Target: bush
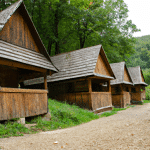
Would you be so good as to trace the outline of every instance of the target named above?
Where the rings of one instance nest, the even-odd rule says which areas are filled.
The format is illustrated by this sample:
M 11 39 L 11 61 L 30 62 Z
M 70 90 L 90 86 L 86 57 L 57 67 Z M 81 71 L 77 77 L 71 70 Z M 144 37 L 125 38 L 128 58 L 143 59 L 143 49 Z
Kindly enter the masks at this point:
M 150 85 L 146 87 L 146 100 L 150 100 Z

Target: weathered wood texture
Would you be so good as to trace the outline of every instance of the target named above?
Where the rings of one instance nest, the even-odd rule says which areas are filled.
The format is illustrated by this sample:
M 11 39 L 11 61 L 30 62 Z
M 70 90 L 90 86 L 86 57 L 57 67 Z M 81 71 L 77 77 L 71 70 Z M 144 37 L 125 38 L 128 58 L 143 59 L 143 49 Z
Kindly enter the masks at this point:
M 92 92 L 91 95 L 92 109 L 95 110 L 102 107 L 112 106 L 112 100 L 111 93 L 109 92 Z
M 123 94 L 117 95 L 112 95 L 112 105 L 115 107 L 119 107 L 124 108 L 128 105 L 126 104 L 130 104 L 131 98 L 131 96 L 129 92 L 123 92 Z
M 141 78 L 142 82 L 146 82 L 144 81 L 144 77 L 141 70 Z
M 88 92 L 81 92 L 79 93 L 70 93 L 62 94 L 55 96 L 54 95 L 54 99 L 61 101 L 66 101 L 70 104 L 76 104 L 76 105 L 81 107 L 84 108 L 92 109 L 92 104 L 91 106 L 90 98 L 91 94 Z
M 1 88 L 0 91 L 0 120 L 6 120 L 14 118 L 18 118 L 25 117 L 33 116 L 42 114 L 47 113 L 47 90 L 38 90 L 24 89 L 6 88 Z
M 32 67 L 36 67 L 48 69 L 52 69 L 52 71 L 54 67 L 52 65 L 50 61 L 49 61 L 40 53 L 23 48 L 22 48 L 18 46 L 16 46 L 7 42 L 5 42 L 1 40 L 0 41 L 0 56 L 1 58 L 13 61 L 17 63 L 17 62 L 21 64 L 19 65 L 22 66 L 25 64 L 29 66 L 28 68 L 30 69 Z
M 149 85 L 145 83 L 143 74 L 141 69 L 140 66 L 136 66 L 138 67 L 134 67 L 128 68 L 128 70 L 132 79 L 133 83 L 136 85 L 142 85 L 146 86 Z
M 132 82 L 130 78 L 130 76 L 128 72 L 126 66 L 124 69 L 124 81 L 131 82 Z
M 11 17 L 4 27 L 0 33 L 0 39 L 18 46 L 33 50 L 34 51 L 39 52 L 39 50 L 33 38 L 29 28 L 26 22 L 23 17 L 22 17 L 20 8 L 19 7 L 17 11 L 16 9 L 16 11 Z
M 145 87 L 140 85 L 136 85 L 132 88 L 134 88 L 134 92 L 131 93 L 131 99 L 135 101 L 141 101 L 145 99 L 146 98 Z M 143 91 L 141 91 L 142 88 Z
M 112 105 L 115 107 L 121 107 L 123 102 L 123 95 L 112 95 Z
M 112 106 L 112 104 L 111 93 L 107 92 L 90 92 L 92 93 L 86 92 L 81 92 L 79 93 L 69 93 L 57 95 L 53 97 L 55 99 L 61 101 L 66 101 L 71 104 L 73 104 L 73 103 L 81 107 L 90 109 L 95 110 L 102 107 Z
M 135 101 L 142 101 L 141 93 L 131 93 L 131 99 Z
M 114 107 L 120 107 L 124 108 L 128 105 L 126 104 L 130 104 L 131 99 L 131 95 L 130 92 L 131 94 L 131 89 L 129 85 L 123 85 L 119 84 L 121 85 L 113 85 L 112 88 L 112 103 Z
M 141 91 L 141 95 L 143 101 L 144 100 L 146 99 L 146 90 L 142 90 L 144 91 Z
M 105 60 L 102 55 L 102 54 L 101 52 L 98 56 L 98 57 L 95 69 L 95 73 L 96 73 L 107 76 L 111 76 L 110 69 L 109 69 L 107 64 L 106 64 Z
M 126 107 L 128 103 L 129 104 L 130 104 L 131 98 L 130 92 L 125 92 L 124 90 L 123 95 L 123 107 Z

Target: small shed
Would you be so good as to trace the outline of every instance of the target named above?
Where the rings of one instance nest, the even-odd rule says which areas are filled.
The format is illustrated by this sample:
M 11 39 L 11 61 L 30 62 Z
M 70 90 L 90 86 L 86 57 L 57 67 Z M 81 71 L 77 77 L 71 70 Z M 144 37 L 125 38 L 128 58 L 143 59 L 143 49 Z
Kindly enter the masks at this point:
M 48 91 L 47 90 L 47 76 L 58 70 L 52 65 L 49 55 L 48 55 L 44 46 L 29 16 L 24 4 L 22 0 L 19 0 L 4 10 L 0 12 L 0 120 L 6 120 L 14 118 L 29 117 L 47 113 L 48 109 L 47 96 Z M 36 77 L 44 77 L 44 83 L 42 86 L 42 90 L 28 89 L 22 89 L 21 86 L 23 81 L 28 79 L 32 79 Z
M 145 80 L 140 66 L 136 66 L 138 67 L 132 67 L 128 68 L 128 70 L 132 79 L 132 80 L 134 84 L 134 86 L 132 86 L 131 91 L 131 99 L 135 101 L 141 101 L 145 99 L 146 99 L 145 87 L 149 84 L 147 84 L 146 85 Z
M 51 57 L 51 59 L 53 63 L 59 70 L 59 72 L 47 77 L 48 87 L 50 92 L 49 93 L 49 97 L 58 100 L 62 101 L 66 101 L 69 103 L 73 104 L 73 103 L 81 107 L 87 108 L 97 112 L 112 109 L 112 100 L 111 93 L 110 80 L 114 79 L 115 77 L 110 66 L 104 51 L 101 45 L 96 45 L 98 46 L 94 46 L 61 54 Z M 24 82 L 25 86 L 30 87 L 36 88 L 40 88 L 40 84 L 43 83 L 43 78 L 37 78 L 39 79 L 29 80 Z
M 130 91 L 131 93 L 131 87 L 133 84 L 132 80 L 130 76 L 127 68 L 125 62 L 121 62 L 117 63 L 114 63 L 110 64 L 111 67 L 116 77 L 116 79 L 111 81 L 112 95 L 112 103 L 114 107 L 122 107 L 122 108 L 126 107 L 127 104 L 130 104 L 131 98 Z

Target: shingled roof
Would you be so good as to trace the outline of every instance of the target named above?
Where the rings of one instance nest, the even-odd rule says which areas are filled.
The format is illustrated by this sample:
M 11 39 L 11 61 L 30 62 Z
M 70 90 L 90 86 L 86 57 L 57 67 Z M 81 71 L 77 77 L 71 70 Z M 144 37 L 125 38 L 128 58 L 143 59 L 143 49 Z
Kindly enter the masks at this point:
M 132 67 L 128 68 L 128 72 L 129 71 L 131 77 L 134 84 L 135 85 L 139 84 L 147 86 L 148 84 L 145 83 L 145 80 L 140 66 L 136 66 L 138 67 Z M 142 76 L 144 81 L 143 83 L 142 78 Z
M 120 84 L 131 84 L 132 86 L 133 82 L 131 82 L 124 81 L 124 73 L 125 67 L 127 69 L 125 62 L 120 62 L 118 63 L 114 63 L 110 64 L 111 67 L 115 75 L 116 79 L 115 80 L 111 80 L 110 84 L 111 82 L 111 85 Z M 131 77 L 130 76 L 131 81 L 132 81 Z
M 29 49 L 24 48 L 7 42 L 2 40 L 1 41 L 1 36 L 0 38 L 0 57 L 3 58 L 15 61 L 26 64 L 51 70 L 56 72 L 58 71 L 56 67 L 52 64 L 51 60 L 46 50 L 34 25 L 29 15 L 23 2 L 23 0 L 19 0 L 4 10 L 0 12 L 0 32 L 1 32 L 11 17 L 16 11 L 19 7 L 21 10 L 21 11 L 26 19 L 27 23 L 30 28 L 30 30 L 32 33 L 33 38 L 40 52 L 41 53 L 35 52 L 37 51 L 32 51 Z M 2 36 L 4 35 L 0 35 Z
M 94 46 L 73 51 L 61 54 L 51 57 L 52 61 L 54 64 L 59 70 L 59 72 L 47 77 L 47 82 L 52 82 L 65 80 L 83 77 L 90 76 L 95 76 L 110 79 L 114 79 L 115 77 L 113 72 L 110 66 L 106 56 L 103 49 L 101 45 L 96 45 L 98 46 Z M 100 53 L 101 51 L 103 55 L 104 58 L 105 56 L 105 61 L 109 70 L 110 70 L 111 76 L 108 76 L 100 74 L 94 72 L 95 70 L 96 65 L 98 57 L 98 56 Z M 36 78 L 38 79 L 29 80 L 24 82 L 25 85 L 29 85 L 34 84 L 43 83 L 43 78 Z

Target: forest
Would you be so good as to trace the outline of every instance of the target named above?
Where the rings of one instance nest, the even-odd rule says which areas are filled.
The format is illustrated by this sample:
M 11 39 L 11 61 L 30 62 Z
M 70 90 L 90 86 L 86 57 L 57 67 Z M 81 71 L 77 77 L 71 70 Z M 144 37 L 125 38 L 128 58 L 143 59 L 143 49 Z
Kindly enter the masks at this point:
M 113 63 L 122 61 L 126 61 L 128 67 L 136 66 L 140 65 L 143 70 L 146 81 L 149 85 L 150 81 L 149 77 L 150 71 L 149 67 L 150 65 L 150 51 L 149 36 L 134 38 L 132 34 L 141 30 L 137 29 L 136 25 L 132 23 L 132 20 L 127 20 L 128 14 L 128 8 L 126 4 L 123 0 L 24 0 L 25 5 L 33 22 L 50 56 L 65 52 L 96 45 L 101 44 L 103 47 L 110 63 Z M 6 8 L 17 0 L 0 0 L 0 11 Z

